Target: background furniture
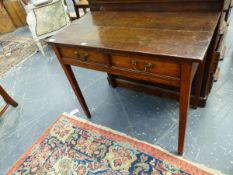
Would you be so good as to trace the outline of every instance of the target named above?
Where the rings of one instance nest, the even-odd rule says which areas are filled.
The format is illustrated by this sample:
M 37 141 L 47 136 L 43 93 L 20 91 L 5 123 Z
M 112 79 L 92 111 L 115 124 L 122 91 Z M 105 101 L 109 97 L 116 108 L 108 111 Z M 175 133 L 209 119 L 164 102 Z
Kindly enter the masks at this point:
M 233 0 L 225 0 L 223 6 L 221 19 L 220 20 L 219 35 L 216 48 L 218 54 L 217 54 L 215 62 L 212 69 L 213 70 L 212 75 L 213 76 L 212 79 L 208 80 L 210 81 L 210 89 L 212 86 L 213 79 L 215 82 L 220 78 L 221 66 L 221 62 L 219 62 L 224 60 L 225 53 L 226 53 L 228 49 L 226 45 L 225 44 L 226 35 L 230 21 L 230 14 L 232 10 L 233 4 Z
M 27 14 L 27 22 L 29 26 L 29 28 L 32 33 L 33 38 L 35 41 L 39 49 L 42 53 L 44 55 L 43 47 L 40 42 L 40 40 L 48 37 L 53 35 L 57 32 L 63 29 L 69 25 L 70 25 L 70 19 L 67 11 L 67 7 L 64 4 L 64 0 L 40 0 L 42 1 L 37 1 L 34 3 L 28 3 L 22 2 L 24 3 Z
M 87 0 L 72 0 L 74 5 L 75 10 L 77 18 L 80 18 L 81 14 L 80 16 L 80 11 L 78 10 L 82 9 L 85 15 L 87 12 L 87 8 L 89 8 L 89 4 Z
M 14 31 L 17 28 L 26 25 L 26 14 L 24 9 L 18 0 L 4 0 L 6 1 L 1 0 L 0 3 L 0 33 L 5 33 Z
M 89 0 L 91 11 L 124 11 L 128 10 L 141 11 L 152 11 L 156 12 L 160 11 L 167 12 L 186 12 L 184 11 L 193 12 L 217 12 L 221 13 L 221 17 L 218 20 L 218 26 L 214 32 L 214 36 L 212 40 L 208 51 L 206 55 L 203 63 L 200 67 L 192 85 L 192 94 L 190 102 L 194 107 L 198 104 L 198 106 L 205 106 L 207 100 L 213 84 L 213 82 L 218 65 L 219 61 L 224 57 L 225 52 L 227 49 L 224 44 L 224 38 L 227 31 L 227 25 L 224 24 L 229 22 L 229 18 L 232 4 L 232 0 L 204 0 L 206 1 L 192 0 L 152 0 Z M 118 76 L 110 74 L 108 78 L 110 84 L 114 87 L 123 87 L 133 89 L 139 91 L 175 99 L 179 100 L 179 89 L 167 85 L 163 85 L 159 83 L 154 83 L 148 82 L 141 80 L 136 80 L 128 78 L 124 76 Z M 201 86 L 201 90 L 200 94 L 196 94 L 196 89 L 200 88 Z M 185 25 L 192 25 L 190 23 Z
M 4 33 L 11 32 L 15 30 L 15 27 L 9 15 L 4 7 L 3 2 L 4 1 L 0 1 L 0 23 L 2 24 L 6 24 L 4 25 L 0 25 L 0 33 Z
M 17 102 L 13 101 L 15 100 L 11 98 L 8 93 L 4 90 L 2 86 L 0 84 L 0 94 L 3 98 L 6 103 L 6 105 L 0 109 L 0 118 L 9 106 L 10 105 L 14 106 L 12 107 L 17 107 L 18 106 Z

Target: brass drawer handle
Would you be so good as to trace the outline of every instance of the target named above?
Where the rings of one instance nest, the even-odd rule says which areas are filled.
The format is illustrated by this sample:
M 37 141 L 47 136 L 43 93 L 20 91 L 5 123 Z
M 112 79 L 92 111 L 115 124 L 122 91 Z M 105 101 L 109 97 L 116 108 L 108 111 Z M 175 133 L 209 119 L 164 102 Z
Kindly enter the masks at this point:
M 151 63 L 145 63 L 144 66 L 144 71 L 146 72 L 148 69 L 153 67 L 153 64 Z
M 77 59 L 81 59 L 82 61 L 86 61 L 89 55 L 87 52 L 81 52 L 75 51 L 74 54 L 76 55 Z
M 135 66 L 137 66 L 137 61 L 135 60 L 131 60 L 131 64 Z
M 135 70 L 147 72 L 148 70 L 149 69 L 153 67 L 153 64 L 151 63 L 145 63 L 144 66 L 144 70 L 139 69 L 137 66 L 138 65 L 137 60 L 131 60 L 131 64 L 132 64 Z

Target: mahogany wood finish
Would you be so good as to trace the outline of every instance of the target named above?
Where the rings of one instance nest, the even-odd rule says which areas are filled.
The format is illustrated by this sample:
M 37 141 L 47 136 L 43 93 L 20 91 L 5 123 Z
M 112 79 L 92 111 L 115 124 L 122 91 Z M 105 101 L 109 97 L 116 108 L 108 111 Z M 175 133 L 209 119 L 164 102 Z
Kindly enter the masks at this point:
M 0 118 L 4 112 L 5 112 L 9 105 L 13 105 L 11 106 L 16 107 L 18 106 L 18 103 L 12 98 L 10 96 L 4 89 L 0 84 L 0 94 L 3 98 L 6 103 L 7 104 L 3 107 L 2 108 L 0 111 Z
M 90 6 L 92 11 L 99 10 L 103 10 L 112 11 L 119 10 L 123 11 L 127 10 L 154 11 L 175 12 L 190 11 L 194 12 L 195 11 L 216 11 L 221 9 L 222 4 L 221 0 L 89 0 Z
M 196 68 L 194 62 L 193 64 L 187 63 L 186 62 L 182 64 L 181 73 L 180 92 L 180 99 L 179 124 L 179 128 L 178 147 L 178 153 L 181 154 L 183 153 L 183 149 L 184 145 L 185 134 L 187 119 L 190 96 L 191 85 L 192 79 L 192 74 L 196 73 Z
M 216 28 L 214 36 L 211 41 L 211 45 L 216 47 L 210 47 L 202 64 L 201 68 L 198 69 L 198 72 L 192 85 L 191 93 L 192 95 L 191 101 L 192 107 L 196 108 L 197 106 L 204 107 L 208 98 L 210 92 L 213 84 L 213 80 L 217 69 L 219 60 L 223 60 L 226 49 L 226 47 L 224 44 L 225 38 L 225 34 L 227 30 L 227 25 L 229 24 L 231 8 L 232 4 L 232 0 L 89 0 L 92 11 L 126 11 L 131 10 L 138 11 L 169 12 L 185 12 L 183 11 L 192 12 L 213 12 L 221 14 L 221 19 L 222 20 L 218 19 L 219 26 Z M 127 88 L 138 90 L 144 92 L 155 94 L 162 94 L 168 97 L 173 98 L 179 100 L 179 91 L 174 91 L 174 88 L 170 86 L 163 86 L 163 88 L 159 87 L 162 85 L 156 85 L 153 83 L 149 83 L 150 87 L 148 89 L 148 81 L 145 86 L 145 84 L 131 79 L 125 80 L 125 77 L 121 76 L 117 76 L 117 79 L 113 79 L 116 77 L 112 75 L 111 81 L 115 80 L 114 81 L 116 86 L 123 86 Z M 183 24 L 188 25 L 193 22 L 183 21 Z M 172 21 L 167 21 L 168 25 Z M 177 20 L 174 21 L 178 22 Z
M 128 78 L 172 87 L 180 91 L 180 104 L 179 137 L 178 153 L 182 154 L 183 152 L 186 124 L 190 97 L 191 85 L 199 65 L 203 65 L 209 47 L 219 18 L 219 13 L 209 12 L 197 12 L 193 13 L 185 12 L 163 12 L 123 11 L 119 12 L 107 11 L 98 11 L 89 13 L 82 18 L 73 22 L 70 26 L 49 39 L 48 42 L 51 43 L 59 61 L 79 101 L 86 115 L 90 118 L 90 113 L 70 66 L 71 65 L 102 71 L 108 73 L 108 80 L 113 87 L 117 85 L 114 76 L 119 76 Z

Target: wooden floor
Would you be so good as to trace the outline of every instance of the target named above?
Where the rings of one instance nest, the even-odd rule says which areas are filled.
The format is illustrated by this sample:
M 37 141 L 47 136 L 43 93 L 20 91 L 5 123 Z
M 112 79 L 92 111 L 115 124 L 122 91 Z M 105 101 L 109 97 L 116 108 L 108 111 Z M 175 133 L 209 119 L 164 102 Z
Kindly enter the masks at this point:
M 0 84 L 3 85 L 19 104 L 18 108 L 9 107 L 7 111 L 0 120 L 0 174 L 3 174 L 25 151 L 62 112 L 70 112 L 76 109 L 76 115 L 85 119 L 85 117 L 67 80 L 52 51 L 51 48 L 46 48 L 46 58 L 39 53 L 33 56 L 22 64 L 19 68 L 12 71 L 0 80 Z M 74 71 L 92 114 L 92 122 L 106 126 L 142 140 L 161 146 L 171 152 L 176 152 L 178 127 L 178 115 L 179 106 L 177 102 L 172 100 L 144 94 L 120 88 L 112 89 L 108 84 L 106 78 L 106 74 L 93 71 L 75 68 Z M 206 166 L 220 170 L 227 174 L 233 174 L 233 129 L 232 125 L 233 121 L 233 49 L 233 22 L 229 29 L 227 44 L 230 49 L 227 54 L 221 66 L 220 80 L 215 84 L 206 107 L 195 110 L 191 109 L 188 122 L 185 149 L 183 157 L 191 161 L 206 165 Z M 28 34 L 28 30 L 25 28 L 18 30 L 19 34 Z

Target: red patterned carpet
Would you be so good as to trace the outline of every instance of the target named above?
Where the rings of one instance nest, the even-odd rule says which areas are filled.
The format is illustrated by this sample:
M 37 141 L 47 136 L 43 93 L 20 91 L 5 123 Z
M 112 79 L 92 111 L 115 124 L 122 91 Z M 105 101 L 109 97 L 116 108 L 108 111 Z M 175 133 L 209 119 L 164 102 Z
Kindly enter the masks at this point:
M 104 127 L 99 126 L 85 120 L 70 116 L 64 114 L 57 119 L 54 124 L 50 126 L 47 130 L 24 154 L 13 166 L 7 173 L 7 175 L 11 174 L 16 175 L 27 175 L 36 174 L 40 175 L 44 174 L 53 175 L 57 174 L 62 175 L 72 175 L 76 174 L 81 175 L 111 175 L 115 174 L 124 175 L 128 174 L 133 175 L 145 175 L 149 174 L 154 175 L 199 175 L 222 174 L 220 173 L 186 161 L 165 151 L 160 148 L 138 140 L 129 137 L 125 135 Z

